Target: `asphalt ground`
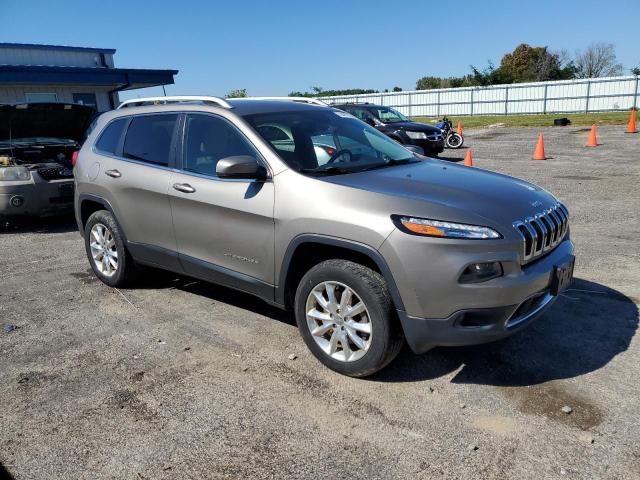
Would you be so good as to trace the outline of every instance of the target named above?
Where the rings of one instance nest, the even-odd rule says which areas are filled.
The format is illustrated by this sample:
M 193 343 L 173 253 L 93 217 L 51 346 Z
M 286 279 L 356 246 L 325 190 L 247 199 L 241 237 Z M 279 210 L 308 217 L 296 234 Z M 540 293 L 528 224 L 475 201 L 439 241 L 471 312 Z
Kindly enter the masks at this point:
M 571 230 L 577 253 L 576 282 L 540 320 L 517 335 L 497 343 L 467 348 L 438 348 L 418 357 L 406 349 L 386 370 L 364 381 L 343 377 L 323 367 L 307 351 L 290 316 L 247 295 L 191 279 L 154 273 L 133 289 L 112 290 L 91 275 L 82 242 L 71 219 L 56 219 L 2 227 L 0 237 L 0 475 L 20 479 L 368 478 L 547 479 L 640 479 L 640 342 L 637 335 L 640 294 L 640 135 L 624 134 L 624 127 L 600 127 L 598 148 L 586 148 L 587 128 L 568 127 L 552 129 L 492 129 L 468 131 L 465 140 L 472 149 L 475 167 L 495 170 L 536 182 L 558 196 L 572 211 Z M 538 131 L 545 133 L 547 161 L 531 161 Z M 463 159 L 466 149 L 443 153 L 452 161 Z

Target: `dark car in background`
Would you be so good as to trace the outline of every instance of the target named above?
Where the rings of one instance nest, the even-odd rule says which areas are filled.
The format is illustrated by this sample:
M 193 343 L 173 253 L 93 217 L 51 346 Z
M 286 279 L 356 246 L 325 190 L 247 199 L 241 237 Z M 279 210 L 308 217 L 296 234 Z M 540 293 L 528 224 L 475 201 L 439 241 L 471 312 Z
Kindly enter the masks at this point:
M 74 181 L 72 160 L 74 153 L 78 151 L 95 114 L 95 108 L 78 104 L 56 103 L 21 103 L 23 104 L 0 105 L 0 220 L 18 217 L 54 215 L 60 213 L 73 212 Z
M 412 121 L 407 117 L 393 108 L 367 103 L 347 103 L 330 105 L 345 111 L 355 116 L 403 145 L 412 145 L 420 147 L 426 156 L 434 156 L 444 151 L 444 140 L 441 129 L 421 123 Z

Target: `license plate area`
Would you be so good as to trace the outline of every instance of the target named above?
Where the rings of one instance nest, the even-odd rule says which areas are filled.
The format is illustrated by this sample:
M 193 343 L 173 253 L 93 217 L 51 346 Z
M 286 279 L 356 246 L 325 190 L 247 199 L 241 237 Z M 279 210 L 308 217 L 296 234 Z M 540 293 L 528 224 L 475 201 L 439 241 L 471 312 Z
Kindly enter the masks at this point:
M 551 295 L 556 296 L 569 287 L 573 279 L 573 275 L 575 262 L 575 257 L 572 256 L 570 260 L 561 265 L 554 266 L 553 271 L 550 291 Z

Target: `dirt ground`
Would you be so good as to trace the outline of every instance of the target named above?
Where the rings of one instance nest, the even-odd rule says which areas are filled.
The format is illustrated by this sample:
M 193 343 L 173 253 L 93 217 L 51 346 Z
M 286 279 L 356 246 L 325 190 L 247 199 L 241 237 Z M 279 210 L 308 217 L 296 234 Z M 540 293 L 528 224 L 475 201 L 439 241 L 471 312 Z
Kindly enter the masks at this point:
M 405 348 L 397 360 L 381 373 L 364 381 L 343 377 L 321 366 L 305 348 L 291 317 L 249 296 L 186 278 L 155 274 L 135 289 L 115 290 L 104 286 L 90 273 L 81 240 L 71 219 L 41 221 L 0 230 L 0 475 L 28 479 L 352 478 L 563 479 L 640 479 L 640 342 L 637 335 L 640 288 L 640 135 L 623 134 L 624 127 L 600 127 L 600 148 L 584 148 L 588 132 L 582 127 L 544 129 L 548 161 L 531 161 L 538 129 L 469 130 L 465 143 L 472 148 L 475 165 L 532 180 L 553 192 L 571 209 L 571 231 L 577 254 L 576 281 L 549 312 L 528 329 L 505 341 L 469 348 L 439 348 L 418 357 Z M 465 154 L 464 149 L 442 155 L 458 162 Z

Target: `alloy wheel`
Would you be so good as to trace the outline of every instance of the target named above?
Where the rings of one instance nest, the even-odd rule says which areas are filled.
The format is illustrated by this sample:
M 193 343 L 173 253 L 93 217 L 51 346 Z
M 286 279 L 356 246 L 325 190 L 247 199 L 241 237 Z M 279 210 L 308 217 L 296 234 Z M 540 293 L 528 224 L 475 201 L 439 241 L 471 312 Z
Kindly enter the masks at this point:
M 315 286 L 309 294 L 306 303 L 306 319 L 308 328 L 316 344 L 330 357 L 341 362 L 351 362 L 361 359 L 367 352 L 371 344 L 372 334 L 372 325 L 369 313 L 363 301 L 352 288 L 342 283 L 334 281 L 325 281 Z
M 90 244 L 91 254 L 96 268 L 99 272 L 107 277 L 111 277 L 117 272 L 118 266 L 118 254 L 114 236 L 110 229 L 102 223 L 96 223 L 92 228 L 90 234 Z

